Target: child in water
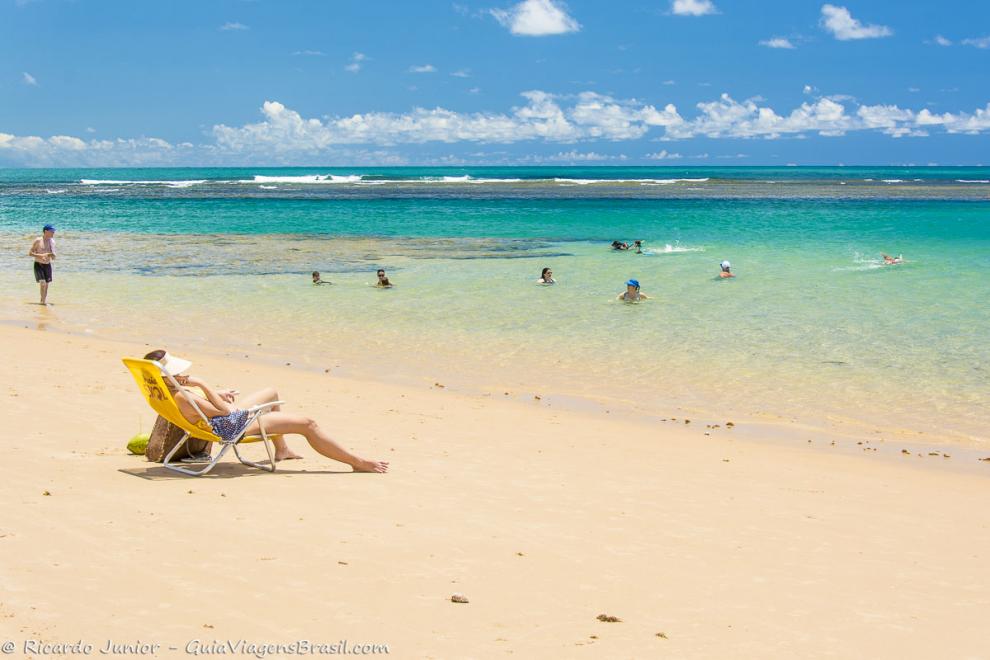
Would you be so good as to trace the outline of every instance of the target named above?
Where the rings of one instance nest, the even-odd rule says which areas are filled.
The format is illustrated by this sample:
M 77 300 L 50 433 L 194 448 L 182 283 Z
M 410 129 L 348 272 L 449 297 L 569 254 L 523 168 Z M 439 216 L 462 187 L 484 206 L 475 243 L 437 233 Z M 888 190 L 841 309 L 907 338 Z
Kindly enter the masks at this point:
M 731 263 L 727 260 L 723 260 L 720 265 L 721 270 L 719 274 L 719 278 L 732 278 L 736 276 L 731 272 Z
M 377 272 L 377 276 L 378 280 L 375 286 L 379 288 L 392 288 L 393 285 L 388 278 L 385 273 L 384 269 L 379 269 Z
M 902 255 L 898 255 L 897 257 L 893 257 L 887 254 L 881 253 L 882 258 L 885 265 L 891 265 L 900 264 L 904 262 Z
M 313 271 L 312 276 L 312 280 L 314 285 L 332 284 L 332 282 L 322 280 L 319 271 Z
M 540 278 L 537 281 L 537 283 L 548 285 L 556 283 L 552 276 L 552 270 L 548 267 L 543 267 Z

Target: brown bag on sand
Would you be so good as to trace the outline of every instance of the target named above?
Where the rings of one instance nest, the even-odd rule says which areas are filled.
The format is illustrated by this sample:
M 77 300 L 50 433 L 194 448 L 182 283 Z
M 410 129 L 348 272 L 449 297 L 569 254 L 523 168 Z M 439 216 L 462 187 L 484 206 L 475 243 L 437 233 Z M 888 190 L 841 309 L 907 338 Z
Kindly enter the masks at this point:
M 145 453 L 148 461 L 162 463 L 165 457 L 182 438 L 185 432 L 180 428 L 172 424 L 165 419 L 159 416 L 154 424 Z M 190 438 L 180 450 L 173 456 L 173 460 L 177 460 L 205 452 L 210 454 L 211 442 Z

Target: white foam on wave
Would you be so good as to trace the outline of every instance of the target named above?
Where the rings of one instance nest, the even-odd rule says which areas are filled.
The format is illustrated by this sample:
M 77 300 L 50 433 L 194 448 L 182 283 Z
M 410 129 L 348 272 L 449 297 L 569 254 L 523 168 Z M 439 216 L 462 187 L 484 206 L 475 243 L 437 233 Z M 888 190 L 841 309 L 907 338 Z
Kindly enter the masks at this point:
M 46 189 L 46 193 L 49 194 L 61 194 L 67 192 L 66 189 Z
M 702 183 L 707 182 L 711 179 L 707 178 L 684 178 L 637 180 L 644 185 L 668 185 L 678 183 Z
M 81 179 L 79 184 L 96 186 L 103 185 L 161 185 L 173 188 L 185 188 L 206 183 L 208 180 L 109 180 L 87 179 Z
M 893 183 L 901 183 L 905 181 L 902 179 L 882 179 L 882 182 L 890 184 Z
M 518 183 L 523 181 L 523 179 L 517 178 L 478 178 L 468 175 L 463 175 L 459 176 L 424 177 L 421 179 L 411 180 L 415 182 L 421 181 L 443 183 L 467 183 L 478 184 L 501 183 Z M 386 181 L 390 183 L 408 183 L 410 180 L 404 181 Z
M 981 184 L 990 184 L 990 180 L 984 179 L 976 180 L 972 180 L 956 179 L 956 182 L 962 183 Z
M 678 243 L 672 244 L 665 244 L 663 248 L 658 248 L 656 249 L 650 248 L 643 251 L 643 255 L 652 255 L 673 254 L 695 252 L 703 252 L 706 250 L 702 247 L 690 247 L 682 246 Z
M 891 266 L 904 264 L 906 262 L 902 260 L 893 264 L 888 264 L 881 258 L 867 256 L 860 253 L 856 253 L 853 258 L 854 265 L 850 266 L 840 266 L 832 268 L 832 272 L 868 271 L 886 268 Z
M 269 185 L 260 185 L 259 187 L 260 189 L 269 190 L 277 190 L 279 186 Z
M 637 183 L 641 185 L 650 185 L 654 186 L 663 185 L 668 185 L 680 183 L 701 183 L 708 182 L 711 178 L 687 178 L 655 179 L 651 178 L 645 179 L 590 179 L 556 178 L 552 179 L 556 183 L 561 183 L 581 185 L 606 184 L 614 184 L 619 183 L 624 184 Z
M 255 175 L 252 180 L 242 180 L 238 183 L 272 183 L 317 184 L 329 184 L 356 183 L 361 181 L 361 175 L 343 175 L 341 176 L 329 174 L 327 175 L 275 176 Z

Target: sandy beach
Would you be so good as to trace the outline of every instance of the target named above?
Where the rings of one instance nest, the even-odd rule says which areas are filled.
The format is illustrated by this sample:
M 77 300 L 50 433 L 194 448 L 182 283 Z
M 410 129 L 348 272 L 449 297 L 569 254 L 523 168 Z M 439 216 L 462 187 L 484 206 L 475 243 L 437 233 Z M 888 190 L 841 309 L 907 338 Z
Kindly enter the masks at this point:
M 394 657 L 672 657 L 990 658 L 984 623 L 990 596 L 990 528 L 982 509 L 990 490 L 983 464 L 955 470 L 947 459 L 831 451 L 827 438 L 788 443 L 759 441 L 753 429 L 656 422 L 557 408 L 529 392 L 470 396 L 440 386 L 407 387 L 199 354 L 187 347 L 168 347 L 194 360 L 197 375 L 244 392 L 274 383 L 293 409 L 311 414 L 350 449 L 392 464 L 389 475 L 359 475 L 316 455 L 300 437 L 289 440 L 304 457 L 268 474 L 225 461 L 208 479 L 183 478 L 125 452 L 126 439 L 154 422 L 119 359 L 150 347 L 15 327 L 0 328 L 7 469 L 0 490 L 6 504 L 0 524 L 0 639 L 54 643 L 159 643 L 161 657 L 185 656 L 189 644 L 249 643 L 386 644 Z M 454 592 L 467 596 L 469 604 L 451 603 Z M 602 623 L 601 613 L 622 620 Z

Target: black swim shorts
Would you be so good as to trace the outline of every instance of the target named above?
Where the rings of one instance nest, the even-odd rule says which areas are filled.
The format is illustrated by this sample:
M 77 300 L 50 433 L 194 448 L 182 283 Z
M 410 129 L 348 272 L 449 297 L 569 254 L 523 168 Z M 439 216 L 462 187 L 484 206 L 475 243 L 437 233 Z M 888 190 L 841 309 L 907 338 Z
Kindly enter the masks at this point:
M 34 272 L 37 283 L 38 282 L 44 281 L 49 283 L 52 282 L 53 276 L 52 264 L 43 264 L 36 262 L 34 264 Z

